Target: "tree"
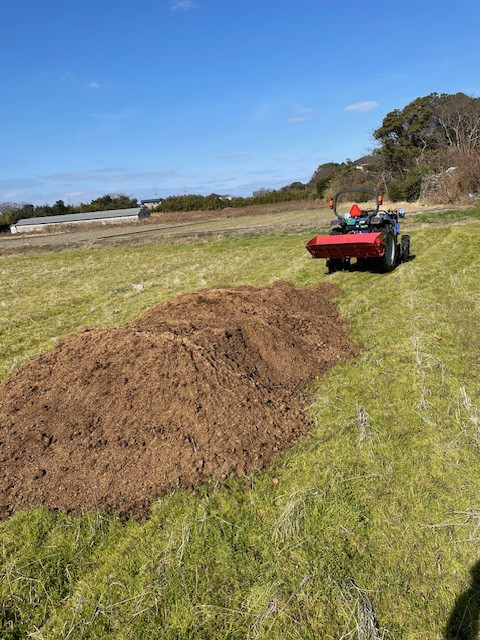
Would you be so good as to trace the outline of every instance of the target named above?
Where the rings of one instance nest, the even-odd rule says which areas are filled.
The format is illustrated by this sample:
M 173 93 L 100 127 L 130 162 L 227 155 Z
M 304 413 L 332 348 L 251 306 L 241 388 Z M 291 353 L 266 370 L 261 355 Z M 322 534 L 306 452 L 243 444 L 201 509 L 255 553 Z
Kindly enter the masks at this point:
M 66 206 L 63 200 L 57 200 L 53 206 L 51 207 L 52 211 L 52 215 L 64 215 L 70 212 L 70 207 Z
M 309 186 L 299 181 L 295 181 L 290 184 L 285 186 L 279 190 L 283 192 L 288 191 L 299 191 L 306 190 Z
M 313 188 L 315 188 L 318 181 L 325 178 L 329 178 L 336 174 L 342 165 L 338 163 L 334 162 L 330 162 L 319 165 L 313 174 L 308 184 Z
M 8 230 L 8 226 L 16 223 L 21 217 L 21 210 L 23 205 L 11 202 L 4 202 L 0 204 L 0 227 L 4 227 Z
M 436 101 L 434 112 L 435 121 L 438 128 L 438 139 L 440 147 L 454 156 L 458 154 L 469 154 L 478 150 L 480 146 L 480 98 L 474 98 L 462 93 L 455 94 L 442 94 Z
M 317 195 L 321 198 L 325 197 L 325 193 L 326 189 L 332 180 L 333 176 L 334 175 L 332 175 L 317 179 L 315 187 L 316 187 Z
M 261 188 L 252 192 L 253 197 L 262 196 L 273 193 L 274 191 L 274 189 L 268 188 Z
M 425 156 L 429 154 L 432 158 L 438 147 L 438 127 L 435 122 L 434 111 L 438 95 L 434 93 L 427 96 L 415 99 L 402 110 L 397 109 L 387 114 L 379 128 L 373 132 L 374 137 L 381 145 L 378 151 L 385 159 L 386 169 L 394 175 L 401 177 L 413 166 L 417 163 L 424 160 Z
M 99 211 L 119 209 L 133 208 L 138 206 L 138 202 L 136 198 L 130 198 L 128 195 L 120 193 L 121 194 L 106 194 L 93 200 L 89 204 L 82 203 L 71 210 L 79 212 Z
M 444 166 L 465 154 L 478 151 L 480 147 L 480 98 L 473 98 L 463 93 L 451 94 L 441 94 L 433 93 L 414 100 L 401 110 L 397 109 L 387 114 L 381 125 L 374 133 L 374 138 L 381 144 L 377 151 L 385 158 L 387 170 L 391 172 L 392 177 L 401 178 L 416 165 L 428 165 L 432 171 L 448 168 Z

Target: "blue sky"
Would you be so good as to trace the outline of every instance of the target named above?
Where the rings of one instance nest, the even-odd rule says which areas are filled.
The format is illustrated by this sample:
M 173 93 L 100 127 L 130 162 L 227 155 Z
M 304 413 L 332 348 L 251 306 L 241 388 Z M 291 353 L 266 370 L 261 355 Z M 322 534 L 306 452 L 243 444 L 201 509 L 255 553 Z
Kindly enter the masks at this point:
M 388 112 L 432 91 L 480 95 L 480 50 L 478 43 L 480 8 L 479 0 L 453 3 L 409 0 L 393 3 L 383 1 L 246 0 L 1 0 L 0 7 L 0 201 L 51 203 L 60 198 L 73 204 L 107 193 L 123 192 L 141 199 L 187 192 L 247 195 L 260 187 L 280 187 L 295 180 L 307 181 L 320 163 L 358 158 L 372 148 L 371 134 Z

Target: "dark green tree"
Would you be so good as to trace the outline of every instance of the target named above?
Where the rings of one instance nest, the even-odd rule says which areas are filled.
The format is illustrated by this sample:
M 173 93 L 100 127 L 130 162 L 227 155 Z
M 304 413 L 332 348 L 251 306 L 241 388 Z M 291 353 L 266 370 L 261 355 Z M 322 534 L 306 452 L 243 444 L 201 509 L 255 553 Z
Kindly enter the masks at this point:
M 434 112 L 438 96 L 434 93 L 427 96 L 414 100 L 401 110 L 397 109 L 387 114 L 384 119 L 381 126 L 373 133 L 374 137 L 380 144 L 378 151 L 384 158 L 386 169 L 396 176 L 401 177 L 417 162 L 422 161 L 428 153 L 432 159 L 439 146 L 438 137 L 438 128 L 435 121 Z
M 136 198 L 131 198 L 125 194 L 106 194 L 93 200 L 89 203 L 81 203 L 78 207 L 72 208 L 73 211 L 80 212 L 99 211 L 120 209 L 133 208 L 138 206 L 138 202 Z
M 52 213 L 52 215 L 64 215 L 70 212 L 70 207 L 66 206 L 63 200 L 57 200 L 53 206 L 51 207 Z

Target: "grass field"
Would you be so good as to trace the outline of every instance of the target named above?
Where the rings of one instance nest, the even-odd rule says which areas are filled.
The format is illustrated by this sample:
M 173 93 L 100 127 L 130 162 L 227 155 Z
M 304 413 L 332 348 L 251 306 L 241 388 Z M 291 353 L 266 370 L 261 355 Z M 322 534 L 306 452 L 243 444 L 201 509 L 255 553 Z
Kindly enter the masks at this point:
M 415 216 L 415 222 L 420 223 L 433 223 L 437 224 L 446 223 L 453 223 L 458 221 L 475 220 L 480 219 L 480 207 L 476 206 L 475 207 L 467 208 L 460 210 L 455 209 L 437 212 L 424 212 L 420 213 Z
M 68 249 L 86 251 L 94 248 L 117 247 L 127 248 L 147 245 L 193 243 L 204 240 L 270 235 L 319 233 L 327 230 L 334 215 L 324 204 L 306 201 L 292 203 L 286 202 L 275 205 L 256 205 L 237 210 L 179 212 L 175 214 L 154 213 L 150 218 L 138 223 L 126 225 L 108 225 L 96 224 L 40 233 L 34 234 L 0 234 L 0 255 L 49 253 Z M 462 223 L 480 218 L 480 206 L 470 206 L 459 209 L 431 208 L 427 204 L 395 203 L 390 206 L 404 207 L 408 214 L 402 225 L 405 230 L 419 227 L 424 224 L 445 225 L 454 222 Z M 375 202 L 362 204 L 366 208 L 375 208 Z M 341 205 L 339 211 L 345 213 L 349 207 Z
M 34 509 L 20 513 L 0 524 L 0 637 L 47 639 L 247 638 L 406 639 L 476 638 L 467 625 L 480 615 L 478 563 L 480 559 L 480 256 L 480 222 L 412 232 L 413 260 L 385 276 L 361 271 L 327 276 L 344 290 L 336 303 L 349 320 L 352 337 L 364 346 L 356 360 L 337 366 L 311 385 L 311 409 L 315 418 L 314 432 L 277 460 L 273 469 L 246 479 L 230 479 L 225 487 L 201 487 L 196 497 L 180 490 L 155 502 L 147 522 L 122 521 L 113 514 L 91 513 L 79 516 Z M 201 287 L 242 284 L 264 285 L 283 277 L 302 287 L 327 277 L 323 261 L 312 261 L 303 247 L 308 237 L 279 236 L 168 246 L 100 249 L 2 257 L 0 264 L 2 286 L 0 376 L 4 376 L 78 327 L 118 325 L 164 299 Z M 459 626 L 449 621 L 469 601 L 470 607 Z

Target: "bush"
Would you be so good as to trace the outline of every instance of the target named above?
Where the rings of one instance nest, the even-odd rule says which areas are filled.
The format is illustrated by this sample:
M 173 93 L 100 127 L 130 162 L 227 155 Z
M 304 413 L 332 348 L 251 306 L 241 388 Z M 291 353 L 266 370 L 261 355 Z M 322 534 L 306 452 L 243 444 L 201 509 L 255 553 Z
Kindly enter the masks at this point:
M 251 197 L 238 197 L 227 200 L 217 195 L 204 196 L 195 194 L 171 196 L 167 198 L 154 209 L 158 212 L 171 212 L 201 210 L 216 210 L 220 209 L 242 207 L 250 205 L 265 204 L 270 204 L 298 200 L 304 200 L 313 199 L 316 195 L 315 193 L 304 189 L 298 190 L 289 190 L 259 190 Z
M 403 181 L 399 180 L 393 180 L 388 183 L 387 190 L 389 199 L 393 202 L 400 201 L 405 201 L 405 191 Z
M 404 179 L 404 185 L 405 201 L 412 202 L 418 200 L 420 193 L 421 184 L 423 177 L 433 172 L 429 167 L 421 165 L 410 170 L 406 175 Z
M 391 201 L 405 201 L 412 202 L 419 199 L 422 180 L 427 174 L 433 173 L 429 167 L 423 165 L 419 165 L 406 173 L 403 178 L 395 180 L 391 180 L 388 184 L 387 188 L 389 197 Z
M 317 180 L 316 185 L 316 190 L 319 197 L 321 198 L 325 197 L 325 193 L 326 189 L 329 185 L 331 182 L 333 178 L 333 173 L 332 175 L 321 178 Z

